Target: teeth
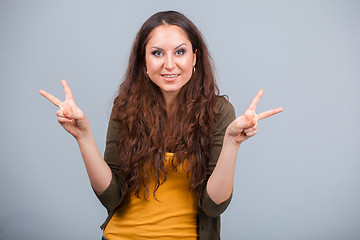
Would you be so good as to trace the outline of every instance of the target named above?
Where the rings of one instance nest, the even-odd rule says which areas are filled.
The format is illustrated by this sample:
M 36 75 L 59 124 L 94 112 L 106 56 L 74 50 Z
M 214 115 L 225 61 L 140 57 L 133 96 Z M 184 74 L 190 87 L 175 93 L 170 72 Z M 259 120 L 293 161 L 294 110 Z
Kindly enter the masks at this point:
M 177 74 L 173 74 L 175 75 L 163 75 L 164 77 L 169 78 L 175 77 L 179 75 Z

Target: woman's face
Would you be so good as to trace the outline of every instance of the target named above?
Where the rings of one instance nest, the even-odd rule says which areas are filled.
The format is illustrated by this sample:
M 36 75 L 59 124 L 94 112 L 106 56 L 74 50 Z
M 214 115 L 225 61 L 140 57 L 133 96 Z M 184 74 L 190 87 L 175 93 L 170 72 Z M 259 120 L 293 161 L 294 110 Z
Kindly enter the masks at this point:
M 192 45 L 187 36 L 184 30 L 177 26 L 173 25 L 160 25 L 151 32 L 149 36 L 149 40 L 146 46 L 145 62 L 149 78 L 160 88 L 164 96 L 164 97 L 177 95 L 181 89 L 191 78 L 196 61 L 196 53 L 193 53 L 192 49 Z

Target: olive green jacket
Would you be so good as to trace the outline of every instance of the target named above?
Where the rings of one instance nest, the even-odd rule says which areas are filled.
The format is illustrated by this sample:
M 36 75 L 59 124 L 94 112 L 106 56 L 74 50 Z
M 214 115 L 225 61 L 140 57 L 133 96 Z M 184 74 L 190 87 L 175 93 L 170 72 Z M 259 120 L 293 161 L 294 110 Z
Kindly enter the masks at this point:
M 108 217 L 100 229 L 104 229 L 124 199 L 125 186 L 124 182 L 119 174 L 119 166 L 117 163 L 119 153 L 117 149 L 119 123 L 113 120 L 110 120 L 108 128 L 104 158 L 104 159 L 112 170 L 112 179 L 107 189 L 102 194 L 96 194 L 101 203 L 104 205 L 108 212 Z M 232 196 L 231 196 L 225 201 L 217 205 L 209 196 L 206 189 L 207 180 L 203 186 L 199 199 L 198 206 L 198 222 L 199 240 L 215 240 L 220 239 L 220 214 L 223 213 L 229 204 Z M 213 130 L 213 141 L 210 152 L 210 156 L 207 167 L 207 179 L 209 178 L 215 167 L 222 147 L 224 134 L 227 127 L 235 118 L 235 112 L 233 106 L 223 97 L 219 97 L 216 103 L 216 109 L 219 114 L 215 122 Z

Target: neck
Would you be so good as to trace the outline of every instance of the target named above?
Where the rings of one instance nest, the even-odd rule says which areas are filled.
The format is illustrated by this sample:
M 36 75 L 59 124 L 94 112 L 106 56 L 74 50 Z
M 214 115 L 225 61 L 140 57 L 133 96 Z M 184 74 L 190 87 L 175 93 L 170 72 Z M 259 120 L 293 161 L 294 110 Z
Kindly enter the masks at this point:
M 170 117 L 174 108 L 178 94 L 176 91 L 176 93 L 174 92 L 168 93 L 170 92 L 163 92 L 163 95 L 165 103 L 166 110 L 168 117 Z

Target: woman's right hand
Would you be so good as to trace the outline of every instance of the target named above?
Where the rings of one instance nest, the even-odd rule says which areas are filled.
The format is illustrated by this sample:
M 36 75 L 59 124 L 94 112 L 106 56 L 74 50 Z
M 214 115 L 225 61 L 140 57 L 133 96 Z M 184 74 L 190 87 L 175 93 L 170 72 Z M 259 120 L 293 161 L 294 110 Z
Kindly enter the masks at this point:
M 65 97 L 66 95 L 65 101 L 62 102 L 57 98 L 47 92 L 43 90 L 40 90 L 39 93 L 59 108 L 59 109 L 56 113 L 58 117 L 58 121 L 62 126 L 67 131 L 72 135 L 78 140 L 78 139 L 87 135 L 87 133 L 91 133 L 89 122 L 84 114 L 76 105 L 70 88 L 65 80 L 61 80 L 65 93 Z

